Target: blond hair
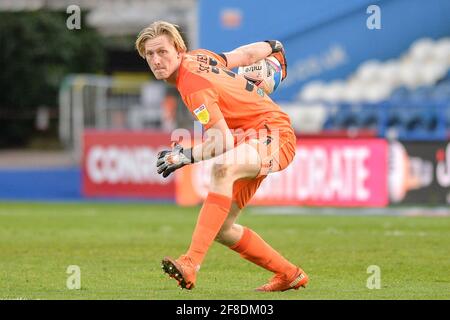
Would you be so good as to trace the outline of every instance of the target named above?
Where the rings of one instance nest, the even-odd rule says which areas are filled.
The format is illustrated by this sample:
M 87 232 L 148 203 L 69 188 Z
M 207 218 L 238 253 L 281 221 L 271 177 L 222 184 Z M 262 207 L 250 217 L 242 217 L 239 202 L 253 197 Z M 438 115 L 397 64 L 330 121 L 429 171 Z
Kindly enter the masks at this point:
M 172 40 L 174 45 L 177 52 L 186 52 L 187 48 L 185 43 L 179 31 L 179 26 L 168 22 L 162 21 L 156 21 L 151 24 L 140 32 L 136 40 L 135 45 L 138 52 L 141 57 L 145 59 L 145 44 L 146 40 L 153 39 L 157 37 L 162 35 L 166 35 Z

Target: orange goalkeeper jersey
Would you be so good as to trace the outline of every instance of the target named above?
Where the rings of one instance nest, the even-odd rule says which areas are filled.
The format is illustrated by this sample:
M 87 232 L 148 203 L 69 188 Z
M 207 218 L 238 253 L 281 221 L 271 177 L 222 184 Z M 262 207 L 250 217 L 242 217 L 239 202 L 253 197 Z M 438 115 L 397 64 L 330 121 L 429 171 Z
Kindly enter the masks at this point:
M 289 117 L 281 109 L 264 91 L 248 81 L 243 77 L 227 69 L 224 57 L 208 50 L 198 49 L 186 53 L 180 66 L 176 85 L 184 102 L 196 119 L 200 121 L 206 130 L 215 124 L 219 119 L 224 119 L 230 129 L 259 129 L 266 125 L 270 128 L 292 130 Z

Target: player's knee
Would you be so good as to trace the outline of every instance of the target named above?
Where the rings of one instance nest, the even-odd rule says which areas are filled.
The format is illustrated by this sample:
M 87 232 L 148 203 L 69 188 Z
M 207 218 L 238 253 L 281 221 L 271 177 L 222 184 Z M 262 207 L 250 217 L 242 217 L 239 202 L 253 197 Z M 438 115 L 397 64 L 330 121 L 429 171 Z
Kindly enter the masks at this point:
M 231 233 L 231 228 L 222 228 L 218 233 L 215 238 L 215 241 L 226 245 L 229 243 L 232 236 Z

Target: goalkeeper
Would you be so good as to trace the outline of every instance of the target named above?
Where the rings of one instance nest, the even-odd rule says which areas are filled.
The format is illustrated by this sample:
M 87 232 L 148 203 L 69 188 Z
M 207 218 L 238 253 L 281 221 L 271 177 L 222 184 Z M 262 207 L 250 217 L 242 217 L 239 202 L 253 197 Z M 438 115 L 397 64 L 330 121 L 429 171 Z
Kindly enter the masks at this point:
M 175 143 L 173 149 L 160 152 L 157 163 L 158 172 L 165 177 L 183 166 L 213 158 L 215 162 L 212 168 L 210 189 L 199 214 L 188 251 L 177 259 L 165 257 L 162 262 L 164 271 L 177 281 L 182 288 L 193 289 L 197 274 L 208 250 L 214 240 L 237 252 L 242 257 L 275 274 L 268 282 L 255 290 L 261 291 L 283 291 L 307 285 L 308 277 L 303 270 L 286 259 L 252 230 L 236 223 L 238 215 L 255 193 L 263 180 L 270 173 L 282 170 L 289 165 L 295 154 L 296 139 L 289 117 L 260 89 L 241 76 L 235 74 L 229 69 L 252 64 L 273 54 L 280 62 L 283 70 L 282 79 L 286 77 L 286 62 L 283 47 L 279 41 L 272 40 L 253 43 L 225 53 L 215 53 L 202 49 L 188 51 L 176 25 L 158 20 L 141 31 L 136 41 L 136 47 L 141 57 L 146 60 L 156 79 L 175 85 L 187 107 L 203 126 L 207 137 L 201 144 L 186 149 Z

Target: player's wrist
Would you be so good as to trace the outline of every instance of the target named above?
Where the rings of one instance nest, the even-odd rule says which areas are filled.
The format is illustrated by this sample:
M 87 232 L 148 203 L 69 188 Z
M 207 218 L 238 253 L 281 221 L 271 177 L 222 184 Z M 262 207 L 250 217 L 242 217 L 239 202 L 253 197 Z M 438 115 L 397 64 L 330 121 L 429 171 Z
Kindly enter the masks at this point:
M 183 148 L 182 153 L 191 164 L 195 162 L 193 155 L 193 148 Z
M 270 46 L 272 51 L 271 54 L 275 53 L 280 52 L 283 50 L 283 46 L 281 42 L 277 40 L 264 40 L 264 42 L 268 43 Z

